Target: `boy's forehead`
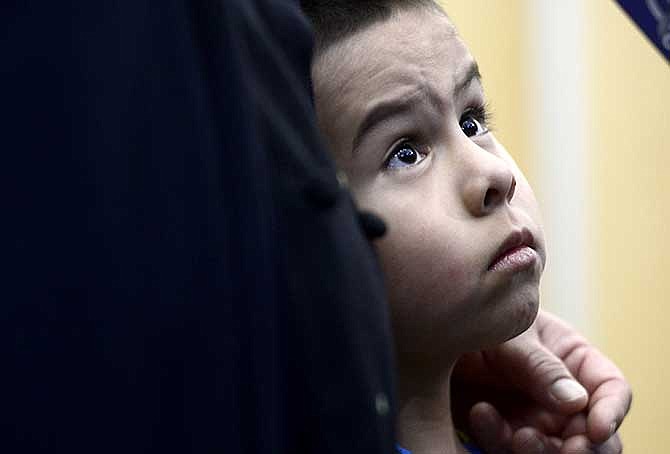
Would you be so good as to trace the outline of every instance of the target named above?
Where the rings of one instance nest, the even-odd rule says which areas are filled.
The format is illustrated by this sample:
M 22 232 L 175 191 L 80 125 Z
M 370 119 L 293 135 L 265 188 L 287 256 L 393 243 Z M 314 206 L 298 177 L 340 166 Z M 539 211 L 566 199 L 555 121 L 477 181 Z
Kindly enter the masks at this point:
M 351 57 L 355 63 L 365 61 L 371 66 L 377 63 L 382 65 L 401 57 L 409 61 L 423 61 L 431 59 L 452 59 L 458 56 L 458 48 L 461 43 L 455 28 L 446 15 L 431 11 L 413 9 L 396 11 L 389 19 L 372 24 L 355 34 L 343 40 L 340 44 L 333 47 L 337 55 Z
M 369 106 L 381 98 L 391 96 L 395 93 L 410 93 L 428 89 L 448 97 L 463 72 L 472 65 L 473 60 L 465 46 L 458 36 L 454 27 L 446 16 L 432 11 L 416 10 L 397 11 L 390 19 L 370 26 L 327 50 L 315 61 L 313 74 L 317 96 L 317 107 L 326 121 L 325 128 L 340 130 L 330 131 L 340 136 L 352 128 L 351 122 L 355 122 Z
M 460 72 L 470 65 L 472 58 L 447 16 L 433 11 L 417 10 L 397 11 L 392 17 L 382 22 L 376 23 L 333 46 L 316 59 L 313 70 L 316 88 L 329 97 L 341 98 L 349 94 L 358 99 L 362 92 L 368 89 L 386 88 L 390 85 L 404 84 L 414 78 L 429 76 L 446 84 L 450 82 L 454 85 Z

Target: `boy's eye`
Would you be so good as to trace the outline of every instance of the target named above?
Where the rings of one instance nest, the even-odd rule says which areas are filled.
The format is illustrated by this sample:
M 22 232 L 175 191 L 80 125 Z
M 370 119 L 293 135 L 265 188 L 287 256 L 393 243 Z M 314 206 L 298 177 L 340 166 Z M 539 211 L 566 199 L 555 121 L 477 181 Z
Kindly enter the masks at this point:
M 487 122 L 484 117 L 477 118 L 478 116 L 476 111 L 471 111 L 466 113 L 461 117 L 460 121 L 460 125 L 461 129 L 467 137 L 472 137 L 484 134 L 489 130 L 483 125 Z
M 396 169 L 414 166 L 425 159 L 426 155 L 418 151 L 414 145 L 408 142 L 403 142 L 395 147 L 388 159 L 386 163 L 386 169 Z

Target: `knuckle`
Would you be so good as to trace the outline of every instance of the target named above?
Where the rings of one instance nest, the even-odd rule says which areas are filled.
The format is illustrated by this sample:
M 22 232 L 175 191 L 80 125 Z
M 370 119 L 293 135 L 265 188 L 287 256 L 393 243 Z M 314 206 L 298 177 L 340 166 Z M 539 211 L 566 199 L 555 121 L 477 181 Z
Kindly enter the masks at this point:
M 539 377 L 549 379 L 559 378 L 561 376 L 565 375 L 564 369 L 560 363 L 554 360 L 551 354 L 542 349 L 540 349 L 529 352 L 528 361 L 531 374 L 535 377 Z

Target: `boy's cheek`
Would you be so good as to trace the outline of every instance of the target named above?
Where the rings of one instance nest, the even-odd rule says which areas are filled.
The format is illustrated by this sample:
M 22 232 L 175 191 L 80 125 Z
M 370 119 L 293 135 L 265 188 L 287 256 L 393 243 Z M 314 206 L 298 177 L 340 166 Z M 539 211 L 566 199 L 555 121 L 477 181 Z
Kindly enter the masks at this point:
M 477 284 L 473 279 L 474 275 L 467 266 L 467 258 L 463 256 L 463 252 L 452 246 L 448 239 L 433 235 L 429 232 L 407 228 L 407 222 L 403 225 L 389 222 L 389 229 L 385 237 L 376 243 L 376 247 L 386 280 L 391 300 L 397 304 L 406 304 L 428 306 L 435 310 L 447 303 L 446 295 L 450 301 L 466 300 L 469 295 L 468 289 Z
M 526 219 L 519 219 L 527 224 L 532 228 L 532 232 L 535 238 L 535 246 L 542 259 L 543 265 L 546 260 L 546 250 L 543 225 L 540 209 L 534 194 L 528 183 L 524 181 L 520 181 L 517 185 L 517 191 L 511 205 L 521 210 Z
M 514 198 L 511 204 L 520 208 L 524 212 L 528 219 L 535 227 L 533 232 L 544 263 L 546 259 L 543 225 L 541 212 L 534 192 L 529 182 L 513 158 L 501 143 L 494 138 L 497 151 L 503 159 L 507 161 L 512 168 L 517 184 Z
M 388 247 L 388 241 L 386 245 L 377 246 L 382 267 L 386 281 L 390 307 L 391 318 L 398 349 L 404 352 L 410 351 L 429 352 L 438 341 L 442 344 L 449 344 L 447 323 L 460 323 L 464 318 L 459 314 L 467 304 L 459 304 L 458 300 L 467 301 L 466 296 L 460 291 L 467 286 L 461 284 L 468 278 L 461 267 L 446 269 L 438 263 L 427 258 L 424 250 L 416 248 Z

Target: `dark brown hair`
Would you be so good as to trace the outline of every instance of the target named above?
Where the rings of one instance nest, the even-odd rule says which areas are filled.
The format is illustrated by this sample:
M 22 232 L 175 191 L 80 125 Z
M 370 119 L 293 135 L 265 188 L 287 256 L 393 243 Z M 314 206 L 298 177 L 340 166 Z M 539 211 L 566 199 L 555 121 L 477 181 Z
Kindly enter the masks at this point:
M 301 0 L 301 7 L 313 26 L 316 44 L 315 53 L 317 54 L 339 41 L 352 35 L 373 24 L 390 18 L 395 11 L 419 8 L 426 8 L 444 13 L 441 7 L 433 0 Z

